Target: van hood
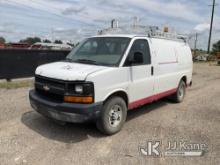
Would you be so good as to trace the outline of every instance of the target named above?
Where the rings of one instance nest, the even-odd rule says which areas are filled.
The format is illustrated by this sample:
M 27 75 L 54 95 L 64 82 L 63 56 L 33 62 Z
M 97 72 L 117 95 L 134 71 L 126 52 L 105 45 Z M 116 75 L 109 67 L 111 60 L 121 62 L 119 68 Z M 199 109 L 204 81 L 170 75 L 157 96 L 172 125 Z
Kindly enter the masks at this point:
M 54 62 L 56 63 L 52 63 L 39 66 L 36 70 L 35 74 L 38 75 L 50 78 L 58 79 L 68 81 L 81 81 L 86 80 L 86 78 L 89 74 L 109 68 L 109 67 L 100 66 L 94 65 L 83 64 L 66 62 Z

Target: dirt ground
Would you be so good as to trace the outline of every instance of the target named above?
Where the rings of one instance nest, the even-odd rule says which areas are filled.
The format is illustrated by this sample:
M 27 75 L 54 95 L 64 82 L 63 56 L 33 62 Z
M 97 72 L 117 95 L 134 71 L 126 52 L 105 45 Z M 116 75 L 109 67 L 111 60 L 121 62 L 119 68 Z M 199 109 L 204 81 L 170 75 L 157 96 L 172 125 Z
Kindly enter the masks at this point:
M 97 130 L 94 124 L 68 124 L 63 126 L 53 122 L 45 118 L 33 111 L 29 104 L 28 95 L 29 88 L 23 88 L 7 90 L 5 89 L 0 89 L 0 165 L 24 164 L 31 165 L 65 165 L 92 164 L 97 165 L 102 164 L 121 164 L 126 165 L 130 164 L 135 165 L 141 164 L 160 165 L 187 165 L 191 164 L 220 165 L 220 66 L 210 66 L 207 64 L 194 64 L 193 86 L 187 90 L 187 95 L 183 103 L 179 104 L 175 104 L 165 99 L 129 112 L 127 121 L 121 132 L 112 136 L 104 136 Z M 154 158 L 141 155 L 138 148 L 150 140 L 159 140 L 164 144 L 168 141 L 179 141 L 183 140 L 188 142 L 197 143 L 206 143 L 207 149 L 202 157 L 166 157 Z

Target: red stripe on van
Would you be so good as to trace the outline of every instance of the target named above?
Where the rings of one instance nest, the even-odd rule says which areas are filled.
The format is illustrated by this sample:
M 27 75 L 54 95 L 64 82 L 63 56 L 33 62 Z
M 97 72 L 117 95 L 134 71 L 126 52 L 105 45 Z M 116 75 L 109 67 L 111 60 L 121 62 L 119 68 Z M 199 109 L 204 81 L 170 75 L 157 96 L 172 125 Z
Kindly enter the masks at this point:
M 143 105 L 150 103 L 154 101 L 156 101 L 164 97 L 174 94 L 177 90 L 177 88 L 170 90 L 168 90 L 168 91 L 157 94 L 143 99 L 130 103 L 128 107 L 129 111 L 131 109 L 133 109 Z

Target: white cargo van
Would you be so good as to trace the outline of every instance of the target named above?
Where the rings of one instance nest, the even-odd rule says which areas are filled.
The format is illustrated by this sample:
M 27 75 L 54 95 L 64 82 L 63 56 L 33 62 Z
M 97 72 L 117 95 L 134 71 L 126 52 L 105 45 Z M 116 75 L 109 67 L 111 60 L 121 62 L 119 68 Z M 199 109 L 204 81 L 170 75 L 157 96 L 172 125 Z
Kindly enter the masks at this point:
M 66 60 L 40 66 L 36 69 L 35 84 L 35 89 L 30 91 L 29 96 L 32 107 L 38 112 L 47 117 L 57 120 L 67 122 L 83 122 L 91 120 L 95 121 L 99 130 L 106 134 L 113 134 L 120 131 L 126 119 L 127 111 L 157 100 L 164 97 L 170 96 L 174 101 L 178 103 L 183 101 L 186 91 L 186 87 L 192 84 L 192 56 L 190 48 L 187 43 L 182 40 L 174 40 L 154 37 L 133 35 L 104 35 L 89 38 L 85 40 L 67 56 Z

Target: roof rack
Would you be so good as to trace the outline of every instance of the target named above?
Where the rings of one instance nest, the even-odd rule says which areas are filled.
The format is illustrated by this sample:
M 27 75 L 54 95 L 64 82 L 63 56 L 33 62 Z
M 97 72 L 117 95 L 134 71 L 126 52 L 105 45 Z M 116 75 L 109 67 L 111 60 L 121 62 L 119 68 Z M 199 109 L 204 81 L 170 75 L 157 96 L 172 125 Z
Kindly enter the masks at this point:
M 112 26 L 111 28 L 104 29 L 99 31 L 98 34 L 98 35 L 113 34 L 129 34 L 142 35 L 147 36 L 153 38 L 158 38 L 172 40 L 178 41 L 182 41 L 187 42 L 188 38 L 186 35 L 177 34 L 176 32 L 171 33 L 167 32 L 163 32 L 163 31 L 158 28 L 160 27 L 154 26 L 150 26 L 136 25 L 134 26 L 127 26 L 121 27 L 115 26 L 117 27 Z
M 170 40 L 181 41 L 187 42 L 188 38 L 186 35 L 183 35 L 175 33 L 162 32 L 160 31 L 161 32 L 151 33 L 149 37 L 156 38 L 166 39 Z

